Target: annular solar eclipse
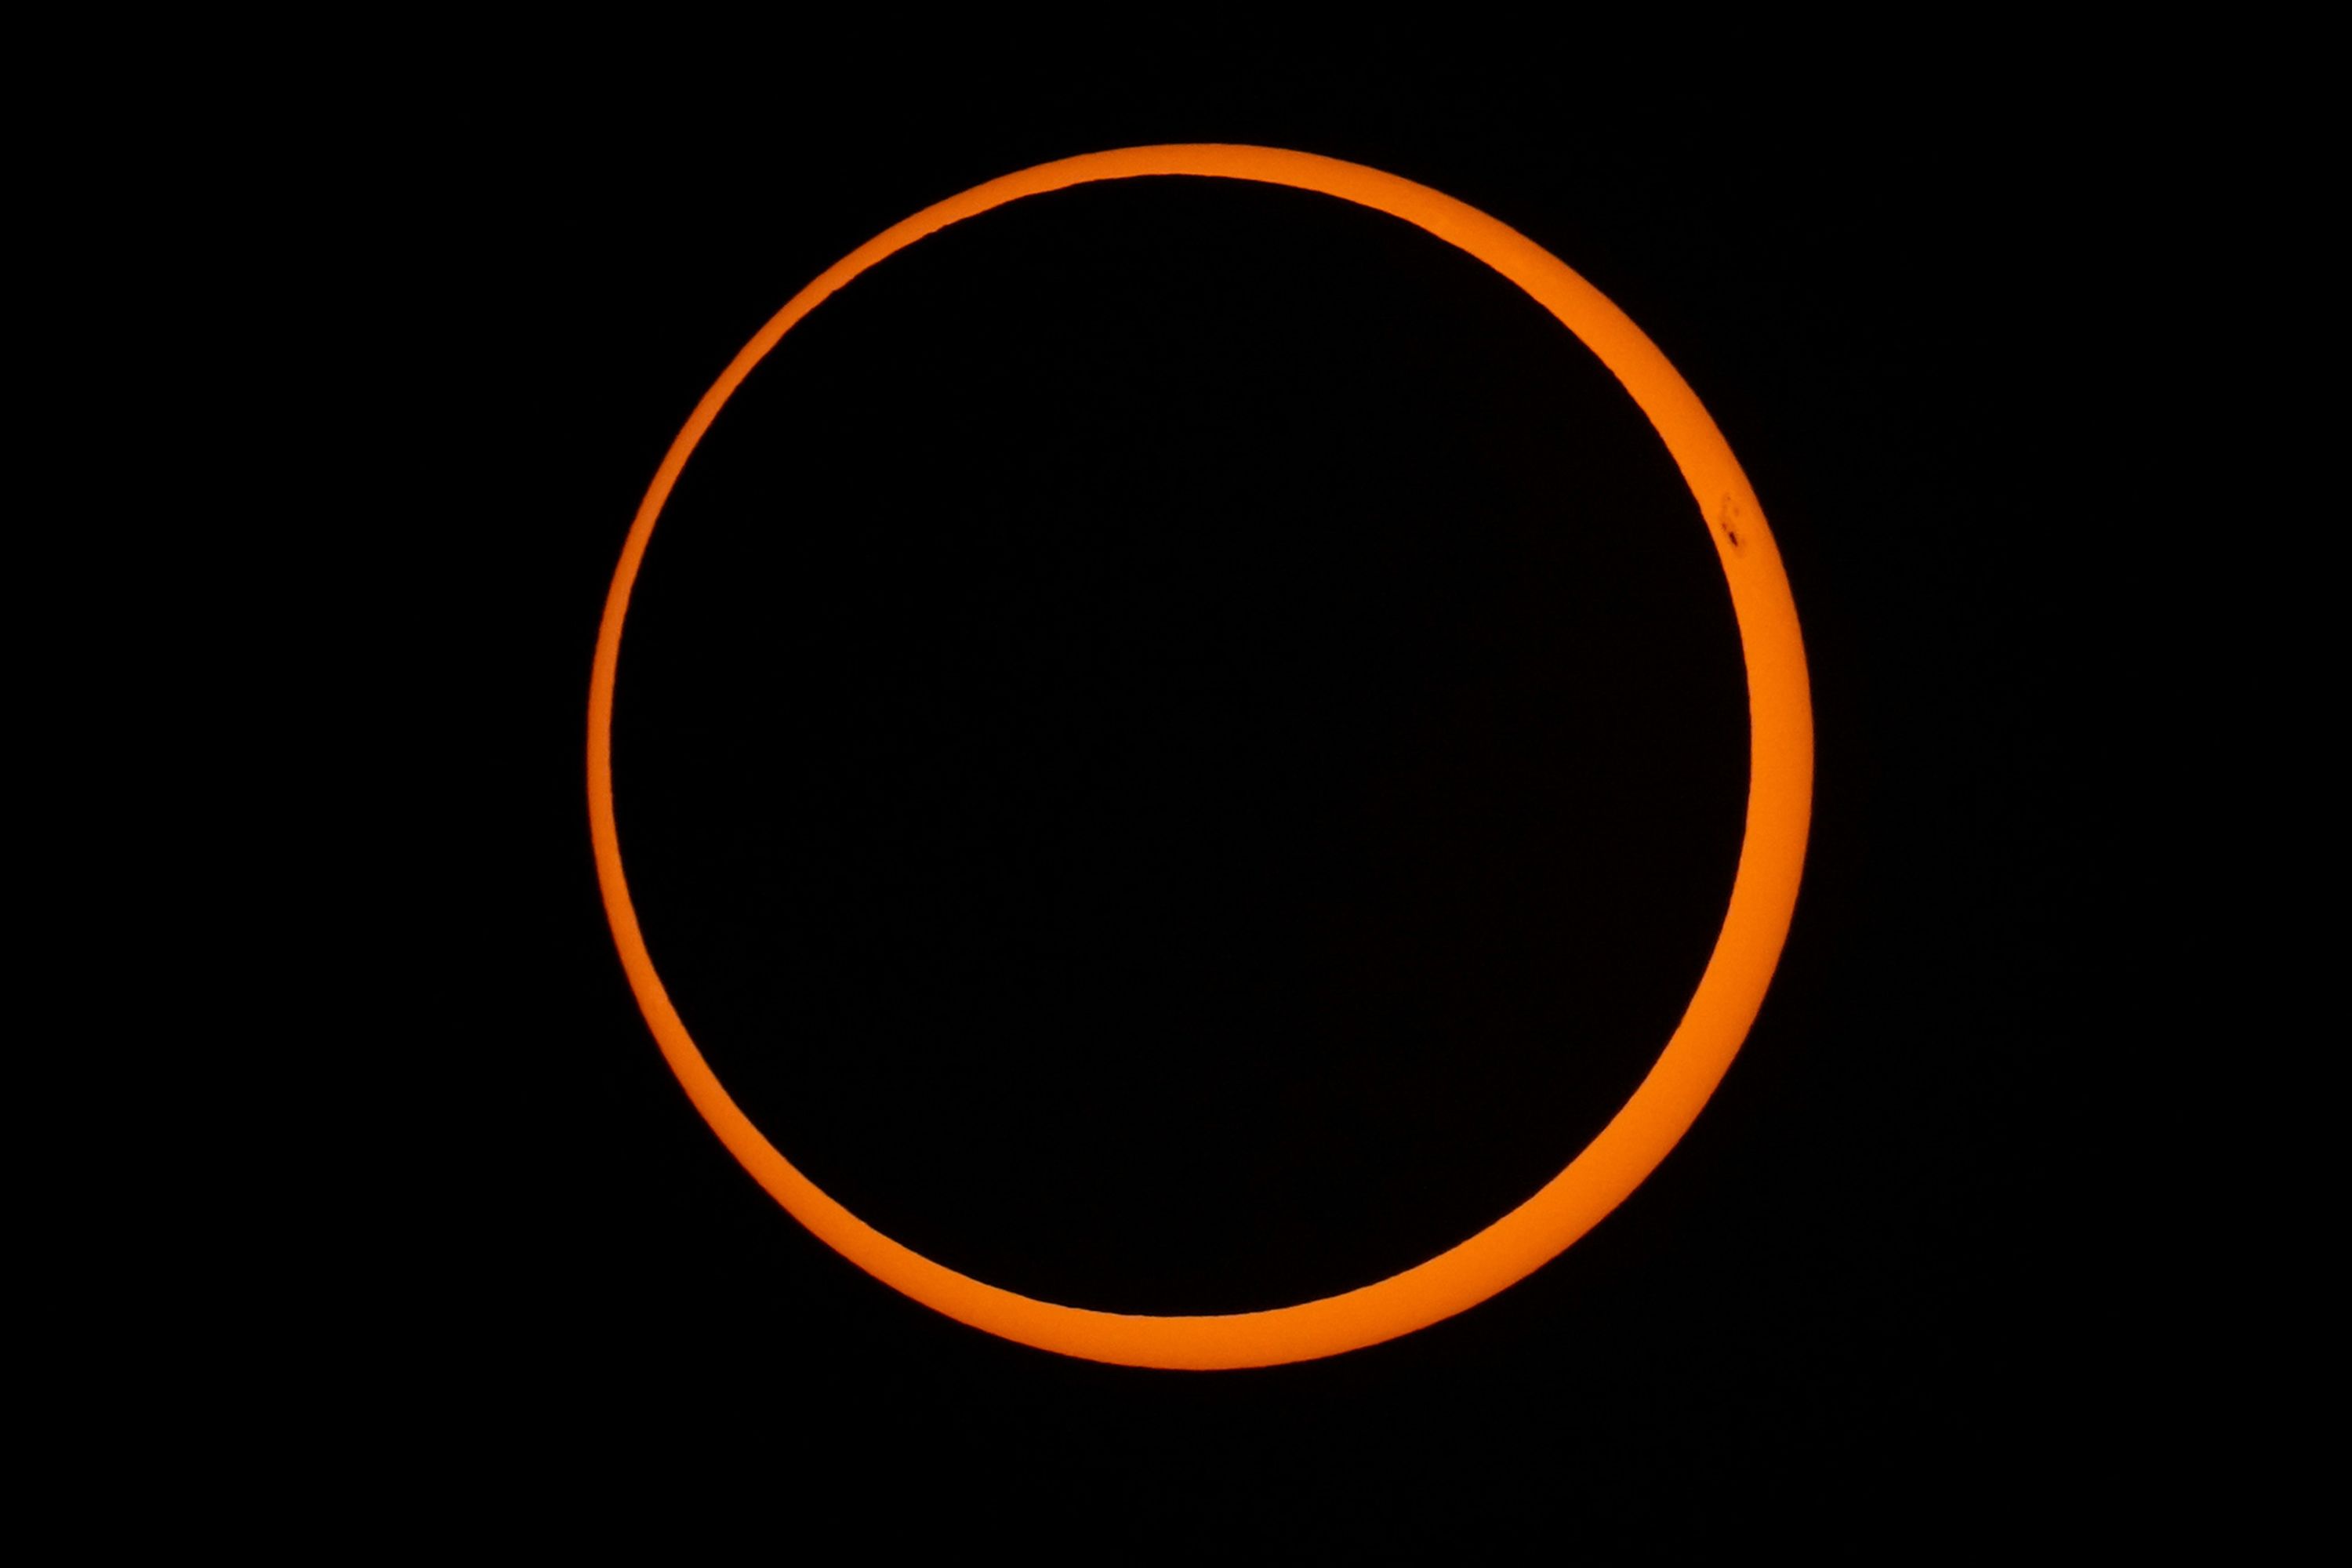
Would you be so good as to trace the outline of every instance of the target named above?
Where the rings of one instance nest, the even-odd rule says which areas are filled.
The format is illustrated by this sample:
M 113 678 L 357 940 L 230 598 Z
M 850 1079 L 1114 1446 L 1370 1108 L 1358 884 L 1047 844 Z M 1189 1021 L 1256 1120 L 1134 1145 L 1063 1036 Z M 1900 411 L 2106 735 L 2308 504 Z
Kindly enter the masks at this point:
M 1506 225 L 1430 188 L 1360 165 L 1297 152 L 1252 146 L 1187 144 L 1131 148 L 1058 160 L 992 180 L 913 215 L 857 248 L 795 295 L 745 346 L 699 403 L 662 461 L 628 534 L 605 605 L 592 673 L 588 782 L 593 849 L 604 905 L 627 977 L 657 1043 L 695 1107 L 732 1153 L 784 1208 L 845 1258 L 907 1295 L 970 1325 L 1025 1344 L 1100 1362 L 1163 1368 L 1212 1369 L 1267 1365 L 1331 1355 L 1400 1336 L 1474 1307 L 1559 1255 L 1622 1202 L 1675 1147 L 1721 1079 L 1758 1014 L 1789 930 L 1801 879 L 1810 817 L 1813 742 L 1806 660 L 1788 579 L 1754 490 L 1699 399 L 1639 327 L 1570 268 Z M 1534 1195 L 1459 1245 L 1368 1287 L 1273 1310 L 1216 1316 L 1153 1316 L 1087 1310 L 1025 1297 L 945 1268 L 876 1230 L 810 1182 L 738 1107 L 683 1024 L 649 955 L 629 890 L 614 809 L 611 740 L 616 674 L 633 587 L 648 542 L 679 476 L 722 406 L 790 329 L 859 274 L 934 232 L 1024 197 L 1097 182 L 1161 174 L 1250 181 L 1324 194 L 1402 219 L 1486 264 L 1541 305 L 1601 360 L 1658 432 L 1706 523 L 1730 592 L 1748 680 L 1750 755 L 1744 836 L 1725 921 L 1684 1016 L 1639 1087 L 1596 1137 Z

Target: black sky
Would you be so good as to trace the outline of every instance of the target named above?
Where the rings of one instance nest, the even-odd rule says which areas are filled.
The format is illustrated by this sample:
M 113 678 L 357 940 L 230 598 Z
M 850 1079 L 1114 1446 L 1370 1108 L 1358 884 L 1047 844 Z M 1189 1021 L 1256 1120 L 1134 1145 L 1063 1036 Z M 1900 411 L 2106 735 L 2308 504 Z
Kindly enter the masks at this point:
M 370 268 L 394 280 L 384 374 L 419 391 L 384 459 L 435 502 L 384 533 L 386 558 L 433 563 L 405 729 L 389 903 L 434 914 L 391 952 L 433 1033 L 391 1060 L 422 1173 L 395 1202 L 400 1373 L 365 1394 L 396 1425 L 426 1407 L 467 1467 L 505 1447 L 779 1502 L 778 1530 L 831 1500 L 927 1498 L 948 1516 L 1026 1529 L 1083 1502 L 1106 1542 L 1202 1521 L 1272 1541 L 1442 1539 L 1466 1520 L 1517 1519 L 1556 1541 L 1721 1548 L 1769 1523 L 1834 1532 L 1999 1531 L 2063 1490 L 2072 1435 L 2100 1422 L 2058 1146 L 2093 1031 L 2081 1003 L 2108 647 L 2078 615 L 2108 522 L 2084 500 L 2080 394 L 2052 369 L 2101 352 L 2114 148 L 2037 72 L 1777 95 L 1563 86 L 1498 44 L 1426 52 L 1402 39 L 1360 58 L 904 79 L 844 61 L 634 101 L 616 79 L 513 94 L 455 85 L 360 137 L 353 164 L 383 198 Z M 1465 200 L 1537 239 L 1622 306 L 1699 392 L 1754 481 L 1786 559 L 1813 668 L 1819 773 L 1807 880 L 1774 990 L 1728 1079 L 1674 1155 L 1612 1217 L 1548 1268 L 1476 1310 L 1392 1344 L 1298 1368 L 1195 1377 L 1086 1365 L 993 1341 L 894 1295 L 811 1239 L 735 1165 L 669 1079 L 613 956 L 588 848 L 583 769 L 587 674 L 605 585 L 643 489 L 688 410 L 750 334 L 819 269 L 919 206 L 1046 157 L 1163 140 L 1265 142 L 1371 163 Z M 616 738 L 624 838 L 643 843 L 648 933 L 690 1019 L 820 1169 L 948 1257 L 1092 1305 L 1234 1304 L 1347 1284 L 1423 1253 L 1573 1153 L 1703 961 L 1737 836 L 1743 717 L 1722 584 L 1638 416 L 1526 301 L 1431 241 L 1300 195 L 1140 188 L 1055 199 L 920 246 L 796 332 L 707 445 L 647 566 Z

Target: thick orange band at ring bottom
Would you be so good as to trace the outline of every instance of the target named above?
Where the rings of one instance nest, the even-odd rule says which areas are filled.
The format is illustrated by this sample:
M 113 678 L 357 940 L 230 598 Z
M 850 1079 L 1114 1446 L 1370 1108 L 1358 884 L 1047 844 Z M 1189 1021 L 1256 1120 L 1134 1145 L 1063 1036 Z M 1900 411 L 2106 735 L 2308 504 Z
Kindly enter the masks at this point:
M 1123 149 L 1052 162 L 986 183 L 918 213 L 862 246 L 808 285 L 757 333 L 704 396 L 665 457 L 635 519 L 609 592 L 592 672 L 588 758 L 592 837 L 604 900 L 625 973 L 661 1049 L 698 1111 L 751 1173 L 797 1219 L 851 1261 L 905 1294 L 965 1323 L 1019 1342 L 1093 1361 L 1163 1368 L 1214 1369 L 1267 1365 L 1327 1356 L 1401 1336 L 1476 1305 L 1557 1256 L 1621 1203 L 1676 1144 L 1722 1078 L 1758 1013 L 1787 935 L 1798 891 L 1809 824 L 1813 744 L 1807 671 L 1795 607 L 1776 544 L 1745 475 L 1698 398 L 1638 327 L 1574 271 L 1508 226 L 1432 189 L 1360 165 L 1297 152 L 1235 145 L 1190 144 Z M 1333 195 L 1410 222 L 1492 267 L 1547 309 L 1605 363 L 1661 435 L 1708 525 L 1734 603 L 1750 698 L 1751 768 L 1744 837 L 1726 921 L 1685 1014 L 1647 1077 L 1600 1134 L 1538 1194 L 1460 1246 L 1372 1285 L 1287 1308 L 1229 1315 L 1171 1317 L 1105 1313 L 1032 1300 L 940 1267 L 867 1226 L 805 1178 L 740 1110 L 711 1071 L 674 1007 L 647 952 L 624 874 L 611 788 L 611 721 L 620 643 L 633 586 L 654 528 L 684 466 L 727 399 L 793 325 L 868 267 L 945 226 L 1024 197 L 1094 182 L 1150 175 L 1187 175 L 1264 182 Z

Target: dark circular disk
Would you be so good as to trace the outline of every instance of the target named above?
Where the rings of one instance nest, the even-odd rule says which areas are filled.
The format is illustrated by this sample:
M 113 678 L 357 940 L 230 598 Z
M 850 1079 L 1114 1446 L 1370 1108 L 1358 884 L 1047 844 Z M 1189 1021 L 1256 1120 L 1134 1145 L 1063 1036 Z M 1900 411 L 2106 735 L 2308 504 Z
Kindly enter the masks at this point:
M 1704 522 L 1657 435 L 1605 368 L 1546 311 L 1482 264 L 1399 220 L 1315 194 L 1217 180 L 1154 177 L 1034 196 L 948 228 L 874 268 L 792 331 L 730 401 L 686 468 L 650 544 L 621 650 L 614 732 L 615 811 L 639 920 L 677 1007 L 722 1083 L 781 1152 L 868 1224 L 955 1270 L 1077 1307 L 1170 1315 L 1275 1308 L 1374 1282 L 1475 1234 L 1555 1175 L 1624 1102 L 1678 1023 L 1725 916 L 1747 795 L 1747 715 L 1737 627 Z

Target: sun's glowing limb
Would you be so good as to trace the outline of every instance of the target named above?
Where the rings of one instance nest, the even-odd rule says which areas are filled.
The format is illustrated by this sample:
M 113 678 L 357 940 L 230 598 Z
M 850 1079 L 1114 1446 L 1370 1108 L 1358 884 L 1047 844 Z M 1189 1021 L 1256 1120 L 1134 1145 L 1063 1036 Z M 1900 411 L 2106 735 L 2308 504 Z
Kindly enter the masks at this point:
M 1245 145 L 1187 144 L 1123 149 L 1052 162 L 989 182 L 913 215 L 855 250 L 802 290 L 747 344 L 698 404 L 660 465 L 626 540 L 606 603 L 591 679 L 588 767 L 592 835 L 603 898 L 626 974 L 662 1051 L 698 1111 L 758 1182 L 814 1234 L 861 1268 L 910 1297 L 970 1325 L 1030 1345 L 1096 1361 L 1166 1368 L 1214 1369 L 1275 1364 L 1330 1355 L 1405 1334 L 1475 1306 L 1555 1258 L 1623 1200 L 1676 1144 L 1721 1079 L 1759 1011 L 1790 927 L 1801 876 L 1810 817 L 1813 741 L 1806 663 L 1787 574 L 1751 486 L 1700 401 L 1655 346 L 1622 311 L 1570 268 L 1507 226 L 1443 194 L 1374 169 L 1312 154 Z M 1410 222 L 1486 263 L 1532 297 L 1596 353 L 1656 427 L 1702 511 L 1729 586 L 1748 681 L 1751 750 L 1745 834 L 1725 923 L 1686 1012 L 1648 1075 L 1601 1132 L 1540 1191 L 1471 1239 L 1370 1287 L 1286 1308 L 1227 1315 L 1171 1317 L 1106 1313 L 1033 1300 L 957 1273 L 881 1235 L 820 1190 L 775 1148 L 728 1095 L 682 1023 L 649 956 L 623 872 L 612 795 L 611 724 L 618 657 L 630 596 L 649 539 L 680 472 L 727 399 L 793 325 L 864 270 L 940 229 L 1024 197 L 1095 182 L 1154 174 L 1253 180 L 1333 195 Z

